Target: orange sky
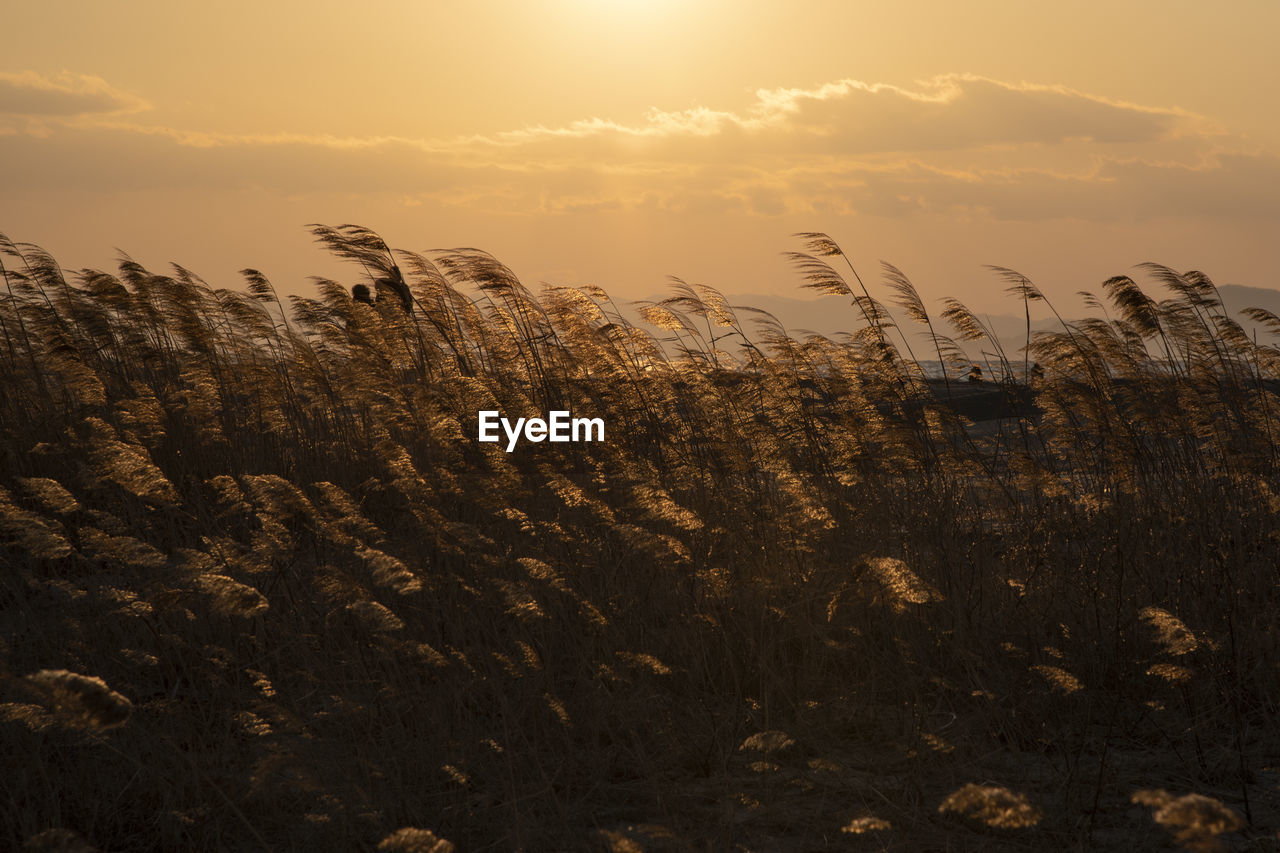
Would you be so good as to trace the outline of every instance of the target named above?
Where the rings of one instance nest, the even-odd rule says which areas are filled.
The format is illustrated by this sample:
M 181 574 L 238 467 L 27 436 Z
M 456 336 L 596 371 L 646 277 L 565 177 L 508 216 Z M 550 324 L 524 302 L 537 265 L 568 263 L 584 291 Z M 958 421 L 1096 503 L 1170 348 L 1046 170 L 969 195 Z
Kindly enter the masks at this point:
M 1267 244 L 1280 222 L 1280 71 L 1274 52 L 1280 3 L 1244 0 L 1215 7 L 1179 0 L 1045 4 L 1024 2 L 762 3 L 745 0 L 487 0 L 342 4 L 323 1 L 187 5 L 145 0 L 109 5 L 54 0 L 6 10 L 0 74 L 0 233 L 46 246 L 67 267 L 110 267 L 118 247 L 154 269 L 176 260 L 218 286 L 238 286 L 238 268 L 258 266 L 285 292 L 307 293 L 309 274 L 356 275 L 329 262 L 312 244 L 303 224 L 355 222 L 379 230 L 393 245 L 418 250 L 465 245 L 487 248 L 529 283 L 596 283 L 627 299 L 658 294 L 670 274 L 733 292 L 798 295 L 797 280 L 781 258 L 795 231 L 828 231 L 872 280 L 882 258 L 907 271 L 926 297 L 957 296 L 981 311 L 1012 310 L 983 263 L 1015 267 L 1071 307 L 1071 295 L 1145 260 L 1205 270 L 1218 282 L 1280 288 L 1280 253 Z

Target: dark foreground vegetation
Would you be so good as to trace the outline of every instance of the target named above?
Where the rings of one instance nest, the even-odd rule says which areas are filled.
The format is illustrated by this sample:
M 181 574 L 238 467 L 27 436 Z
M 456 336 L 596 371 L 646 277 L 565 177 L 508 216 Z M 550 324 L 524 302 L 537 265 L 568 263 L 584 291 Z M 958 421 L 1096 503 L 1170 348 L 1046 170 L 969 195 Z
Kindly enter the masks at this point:
M 358 277 L 282 307 L 264 277 L 246 270 L 247 292 L 214 289 L 181 267 L 160 275 L 124 259 L 116 273 L 64 271 L 37 247 L 4 241 L 0 329 L 0 848 L 55 850 L 835 850 L 1276 849 L 1280 817 L 1280 476 L 1280 351 L 1229 319 L 1206 276 L 1147 266 L 1162 301 L 1123 276 L 1106 282 L 1093 303 L 1098 315 L 1002 348 L 957 301 L 931 319 L 904 275 L 889 266 L 875 302 L 829 239 L 811 234 L 796 262 L 804 284 L 850 297 L 848 339 L 798 338 L 705 287 L 674 284 L 672 298 L 641 309 L 656 334 L 635 325 L 598 289 L 549 288 L 534 297 L 495 259 L 475 250 L 393 255 L 370 231 L 316 228 L 327 249 L 358 263 Z M 520 417 L 561 409 L 606 421 L 605 443 L 503 446 L 475 441 L 478 410 Z M 986 351 L 985 389 L 1001 398 L 990 419 L 952 399 L 974 394 L 959 344 Z M 924 352 L 910 352 L 891 315 L 936 336 Z M 1020 275 L 999 270 L 1020 308 L 1042 296 Z M 915 357 L 953 363 L 951 382 L 926 382 Z M 1277 317 L 1254 311 L 1252 321 L 1280 333 Z M 356 282 L 382 298 L 352 300 Z

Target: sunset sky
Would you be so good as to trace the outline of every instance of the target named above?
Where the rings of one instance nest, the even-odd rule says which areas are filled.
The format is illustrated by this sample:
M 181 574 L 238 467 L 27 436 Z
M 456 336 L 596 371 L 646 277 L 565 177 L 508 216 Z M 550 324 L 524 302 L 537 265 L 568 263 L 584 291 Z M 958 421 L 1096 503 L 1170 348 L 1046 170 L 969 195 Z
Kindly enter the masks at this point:
M 754 2 L 750 0 L 487 0 L 337 4 L 326 0 L 184 4 L 146 0 L 109 4 L 51 0 L 7 7 L 0 70 L 0 233 L 45 246 L 65 267 L 111 267 L 118 247 L 157 271 L 176 260 L 216 286 L 238 286 L 240 267 L 259 267 L 285 292 L 311 293 L 308 274 L 358 276 L 326 258 L 303 227 L 309 222 L 366 224 L 401 249 L 480 246 L 508 264 L 530 285 L 594 283 L 628 299 L 659 294 L 670 274 L 739 294 L 799 294 L 783 256 L 796 231 L 826 231 L 840 241 L 866 278 L 877 279 L 880 258 L 902 267 L 928 299 L 952 294 L 985 311 L 1011 309 L 984 263 L 1014 267 L 1063 300 L 1145 260 L 1204 270 L 1217 282 L 1280 288 L 1280 253 L 1269 243 L 1280 230 L 1280 4 L 1274 0 L 1122 2 Z

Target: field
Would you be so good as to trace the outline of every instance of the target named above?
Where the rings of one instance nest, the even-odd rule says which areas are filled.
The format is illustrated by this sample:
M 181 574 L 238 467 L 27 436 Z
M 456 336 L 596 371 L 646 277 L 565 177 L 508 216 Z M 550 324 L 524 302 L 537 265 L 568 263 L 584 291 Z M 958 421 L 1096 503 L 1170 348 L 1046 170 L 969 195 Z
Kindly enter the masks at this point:
M 350 282 L 318 281 L 317 298 L 280 300 L 263 276 L 246 269 L 244 291 L 214 288 L 180 266 L 158 274 L 124 258 L 115 272 L 67 271 L 38 247 L 0 239 L 0 679 L 0 848 L 52 850 L 727 851 L 1280 849 L 1280 358 L 1277 316 L 1253 310 L 1257 337 L 1227 315 L 1208 276 L 1146 265 L 1147 280 L 1110 278 L 1090 301 L 1097 315 L 1013 342 L 990 340 L 980 319 L 954 299 L 932 315 L 896 268 L 866 286 L 828 237 L 802 234 L 797 284 L 849 298 L 849 336 L 801 338 L 706 287 L 674 282 L 670 298 L 641 306 L 642 326 L 598 288 L 530 290 L 483 252 L 392 253 L 372 231 L 314 227 L 325 249 L 353 262 Z M 605 442 L 505 446 L 475 441 L 478 411 L 533 417 L 558 409 L 605 421 Z M 1020 315 L 1045 297 L 1017 272 L 998 270 Z M 949 380 L 927 379 L 917 359 L 950 364 Z M 981 383 L 966 380 L 974 351 L 985 352 Z

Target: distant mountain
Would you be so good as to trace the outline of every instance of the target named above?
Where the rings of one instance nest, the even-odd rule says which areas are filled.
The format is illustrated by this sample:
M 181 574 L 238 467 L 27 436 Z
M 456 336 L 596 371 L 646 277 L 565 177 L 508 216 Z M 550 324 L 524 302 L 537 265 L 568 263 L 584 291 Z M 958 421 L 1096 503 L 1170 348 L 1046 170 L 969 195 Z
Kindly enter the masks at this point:
M 764 310 L 778 319 L 793 337 L 802 338 L 808 331 L 834 338 L 862 325 L 858 310 L 844 297 L 826 296 L 815 299 L 803 299 L 774 295 L 726 293 L 729 304 Z M 1280 290 L 1239 285 L 1224 285 L 1219 288 L 1225 307 L 1250 332 L 1254 325 L 1239 314 L 1242 309 L 1250 307 L 1262 308 L 1280 316 Z M 1015 360 L 1026 340 L 1026 322 L 1024 317 L 1011 314 L 979 314 L 978 317 L 997 338 L 1011 360 Z M 925 334 L 915 334 L 910 341 L 921 361 L 936 358 Z M 929 306 L 939 334 L 954 336 L 954 330 L 942 319 L 940 306 Z M 1057 330 L 1062 327 L 1055 318 L 1032 320 L 1032 332 Z M 752 320 L 760 315 L 740 310 L 739 315 L 748 334 L 753 336 L 761 328 Z M 981 341 L 978 346 L 968 345 L 964 349 L 975 362 L 982 360 L 981 350 L 990 348 L 990 344 Z M 651 297 L 651 301 L 660 301 L 666 295 Z M 912 332 L 918 332 L 919 327 L 912 323 Z M 638 313 L 632 316 L 638 322 Z
M 845 298 L 828 296 L 813 300 L 754 294 L 725 294 L 732 304 L 762 309 L 774 315 L 791 331 L 809 330 L 827 336 L 858 327 L 860 319 L 857 309 Z M 1238 320 L 1241 309 L 1257 306 L 1280 316 L 1280 290 L 1239 285 L 1223 285 L 1218 288 L 1226 307 Z M 1020 346 L 1026 335 L 1025 318 L 1012 314 L 986 315 L 979 313 L 979 317 L 996 335 L 1004 345 Z M 1053 330 L 1061 327 L 1055 318 L 1032 320 L 1032 330 Z M 929 306 L 941 333 L 951 332 L 940 318 L 940 307 Z
M 811 333 L 836 338 L 864 325 L 859 310 L 845 297 L 826 296 L 816 299 L 802 299 L 773 295 L 749 294 L 725 294 L 731 305 L 765 311 L 777 319 L 793 337 L 802 338 Z M 1011 357 L 1024 343 L 1026 335 L 1025 319 L 1011 315 L 980 315 L 979 319 L 994 333 Z M 937 357 L 921 326 L 910 322 L 911 344 L 918 358 L 925 360 Z M 755 335 L 761 326 L 754 321 L 761 316 L 753 312 L 742 310 L 737 313 L 748 334 Z M 941 316 L 941 306 L 931 308 L 936 331 L 942 335 L 954 336 L 954 331 Z M 1057 320 L 1032 320 L 1032 331 L 1058 328 Z M 966 350 L 974 360 L 981 360 L 981 347 L 967 346 Z M 890 305 L 896 316 L 908 326 L 908 320 Z
M 1244 308 L 1254 307 L 1264 309 L 1280 316 L 1280 290 L 1240 285 L 1224 285 L 1219 288 L 1224 304 L 1231 313 L 1236 314 Z

